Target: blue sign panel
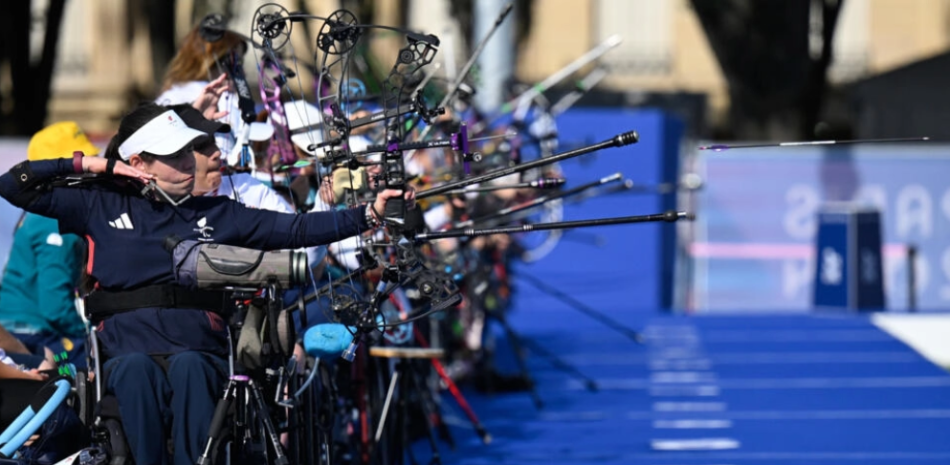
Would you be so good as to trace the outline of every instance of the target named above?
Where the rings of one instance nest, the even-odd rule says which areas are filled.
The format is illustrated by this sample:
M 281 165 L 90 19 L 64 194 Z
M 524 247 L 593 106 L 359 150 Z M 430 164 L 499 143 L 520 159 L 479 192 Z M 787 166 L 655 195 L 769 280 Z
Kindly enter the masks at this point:
M 824 207 L 818 216 L 819 220 L 814 260 L 816 264 L 814 291 L 814 306 L 819 307 L 834 307 L 850 309 L 878 310 L 884 308 L 883 283 L 881 279 L 881 251 L 879 214 L 875 210 L 862 209 L 850 203 Z
M 817 256 L 815 261 L 817 265 L 815 280 L 814 301 L 816 306 L 841 307 L 848 307 L 851 302 L 849 294 L 849 282 L 851 267 L 849 267 L 849 235 L 851 227 L 851 216 L 843 212 L 825 213 L 820 215 L 820 223 L 816 244 Z
M 875 211 L 866 211 L 855 214 L 855 229 L 854 246 L 851 257 L 851 264 L 854 271 L 851 283 L 854 287 L 855 294 L 851 308 L 868 309 L 882 309 L 886 306 L 883 286 L 883 260 L 881 259 L 882 241 L 880 230 L 880 214 Z
M 771 310 L 791 310 L 806 311 L 812 308 L 819 252 L 815 248 L 821 206 L 831 202 L 850 202 L 880 211 L 882 253 L 881 276 L 888 311 L 908 308 L 908 247 L 918 247 L 914 265 L 916 277 L 916 301 L 919 310 L 942 310 L 950 308 L 950 184 L 946 183 L 950 167 L 950 147 L 934 144 L 885 145 L 748 149 L 722 152 L 699 152 L 694 170 L 704 178 L 704 187 L 693 200 L 699 217 L 688 237 L 687 254 L 691 260 L 689 307 L 698 311 Z

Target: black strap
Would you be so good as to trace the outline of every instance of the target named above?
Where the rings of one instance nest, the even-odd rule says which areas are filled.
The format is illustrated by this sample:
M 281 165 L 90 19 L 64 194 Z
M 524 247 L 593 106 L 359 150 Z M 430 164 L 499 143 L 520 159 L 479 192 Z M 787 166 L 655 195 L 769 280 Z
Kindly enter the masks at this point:
M 85 298 L 85 310 L 88 317 L 97 320 L 108 316 L 141 308 L 183 308 L 210 311 L 222 314 L 226 306 L 225 293 L 220 291 L 192 290 L 186 289 L 176 285 L 156 285 L 129 291 L 110 291 L 96 290 Z

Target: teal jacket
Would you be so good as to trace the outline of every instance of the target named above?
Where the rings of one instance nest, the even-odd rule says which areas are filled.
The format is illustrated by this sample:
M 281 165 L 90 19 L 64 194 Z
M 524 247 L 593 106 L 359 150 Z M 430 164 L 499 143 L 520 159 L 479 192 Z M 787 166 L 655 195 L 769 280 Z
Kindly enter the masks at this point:
M 60 234 L 57 220 L 27 212 L 16 231 L 10 255 L 0 284 L 0 322 L 11 332 L 45 332 L 67 337 L 85 337 L 85 326 L 75 307 L 75 291 L 82 265 L 83 240 L 73 234 Z

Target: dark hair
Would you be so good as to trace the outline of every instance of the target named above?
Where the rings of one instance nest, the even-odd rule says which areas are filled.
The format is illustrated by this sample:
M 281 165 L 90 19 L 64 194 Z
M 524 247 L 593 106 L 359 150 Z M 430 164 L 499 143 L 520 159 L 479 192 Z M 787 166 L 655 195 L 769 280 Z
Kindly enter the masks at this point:
M 118 151 L 119 147 L 133 134 L 139 129 L 156 117 L 168 111 L 169 109 L 151 102 L 144 102 L 121 119 L 118 130 L 115 136 L 111 139 L 105 151 L 104 158 L 109 159 L 114 159 L 118 161 L 123 161 L 121 156 Z M 151 161 L 155 156 L 147 153 L 143 153 L 139 156 L 146 162 Z

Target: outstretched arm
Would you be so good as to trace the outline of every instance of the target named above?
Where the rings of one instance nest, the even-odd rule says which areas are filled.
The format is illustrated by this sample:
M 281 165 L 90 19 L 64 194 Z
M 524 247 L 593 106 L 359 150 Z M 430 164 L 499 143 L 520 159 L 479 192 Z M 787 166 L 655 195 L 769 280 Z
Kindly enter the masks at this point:
M 234 245 L 265 250 L 287 249 L 325 245 L 345 239 L 373 229 L 367 219 L 367 215 L 373 215 L 378 220 L 381 213 L 385 211 L 387 200 L 404 194 L 411 206 L 414 199 L 414 191 L 385 190 L 379 194 L 373 204 L 339 211 L 312 212 L 298 215 L 278 213 L 247 208 L 235 202 L 233 214 L 235 219 L 244 225 L 250 226 L 242 229 L 243 235 L 241 242 Z

